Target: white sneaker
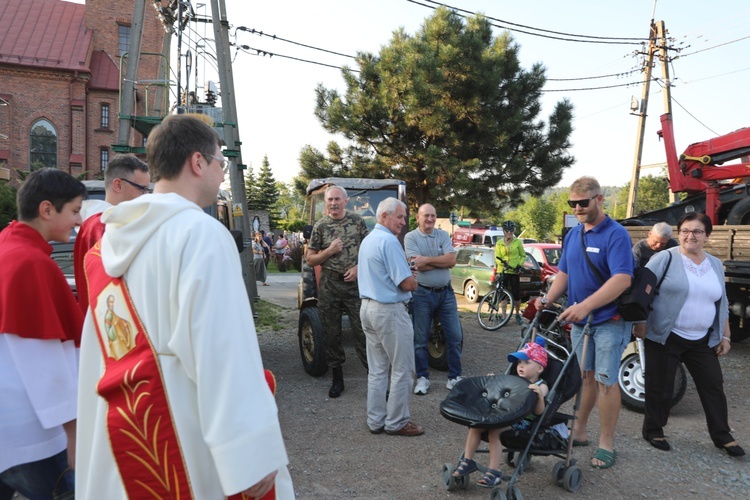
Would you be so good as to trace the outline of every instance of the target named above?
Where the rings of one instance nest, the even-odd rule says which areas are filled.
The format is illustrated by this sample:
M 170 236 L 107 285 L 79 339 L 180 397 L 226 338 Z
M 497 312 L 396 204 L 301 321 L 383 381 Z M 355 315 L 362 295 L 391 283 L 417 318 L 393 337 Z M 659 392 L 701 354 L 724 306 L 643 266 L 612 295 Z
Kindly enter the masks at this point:
M 420 395 L 426 395 L 429 389 L 430 385 L 430 380 L 425 377 L 419 377 L 413 393 Z
M 446 385 L 447 390 L 452 390 L 455 385 L 461 380 L 465 377 L 459 376 L 455 377 L 457 378 L 449 379 Z

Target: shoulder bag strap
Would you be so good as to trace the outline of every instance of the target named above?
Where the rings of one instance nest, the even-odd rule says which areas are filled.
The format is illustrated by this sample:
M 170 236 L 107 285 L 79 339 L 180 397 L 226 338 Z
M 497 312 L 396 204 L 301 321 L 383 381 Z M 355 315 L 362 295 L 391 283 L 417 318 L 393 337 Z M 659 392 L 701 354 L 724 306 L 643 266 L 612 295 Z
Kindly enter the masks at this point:
M 668 251 L 668 262 L 666 266 L 663 274 L 656 287 L 656 292 L 658 295 L 660 287 L 665 278 L 670 266 L 672 259 L 672 253 Z
M 586 246 L 584 236 L 585 229 L 586 228 L 582 227 L 581 232 L 581 239 L 583 252 L 587 262 L 591 269 L 602 284 L 605 282 L 599 270 L 595 267 L 588 254 L 586 250 Z

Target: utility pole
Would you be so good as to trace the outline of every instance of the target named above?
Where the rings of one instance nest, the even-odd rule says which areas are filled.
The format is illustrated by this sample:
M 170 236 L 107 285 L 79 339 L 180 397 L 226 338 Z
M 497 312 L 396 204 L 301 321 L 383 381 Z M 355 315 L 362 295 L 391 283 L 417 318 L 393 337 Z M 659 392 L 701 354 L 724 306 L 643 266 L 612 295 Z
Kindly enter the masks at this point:
M 634 161 L 629 193 L 626 217 L 634 217 L 637 198 L 642 156 L 643 143 L 648 105 L 648 98 L 655 54 L 659 52 L 662 69 L 662 78 L 664 82 L 664 99 L 665 113 L 671 113 L 670 77 L 669 79 L 666 31 L 664 21 L 660 21 L 655 24 L 652 19 L 650 32 L 641 102 L 639 113 L 639 121 Z M 675 201 L 675 195 L 670 190 L 670 203 Z
M 132 21 L 130 37 L 130 42 L 127 53 L 128 59 L 125 79 L 121 84 L 121 94 L 119 115 L 118 138 L 117 144 L 121 146 L 129 146 L 131 120 L 135 112 L 135 85 L 138 74 L 145 9 L 145 0 L 135 0 L 134 9 L 134 13 Z
M 233 161 L 229 169 L 229 173 L 233 204 L 240 204 L 242 215 L 235 218 L 235 222 L 240 228 L 245 238 L 250 237 L 251 231 L 242 172 L 241 143 L 239 135 L 234 88 L 225 0 L 211 0 L 211 8 L 221 91 L 224 139 L 227 148 L 223 152 L 224 156 Z M 254 273 L 252 252 L 244 251 L 240 255 L 246 287 L 251 304 L 254 304 L 254 298 L 258 297 L 257 286 Z
M 663 21 L 660 21 L 657 26 L 657 35 L 659 42 L 659 58 L 661 62 L 662 72 L 662 79 L 664 83 L 663 91 L 664 107 L 664 113 L 671 116 L 672 112 L 671 107 L 671 83 L 668 64 L 669 60 L 667 50 L 666 30 Z M 669 193 L 669 198 L 671 204 L 677 201 L 677 197 L 675 193 L 670 190 Z
M 657 28 L 652 19 L 650 29 L 649 42 L 646 54 L 646 58 L 643 84 L 640 107 L 637 114 L 639 118 L 634 159 L 626 213 L 626 217 L 629 218 L 635 214 L 635 209 L 637 197 L 640 172 L 640 165 L 642 158 L 643 141 L 645 133 L 645 128 L 648 105 L 648 101 L 654 56 L 656 45 Z

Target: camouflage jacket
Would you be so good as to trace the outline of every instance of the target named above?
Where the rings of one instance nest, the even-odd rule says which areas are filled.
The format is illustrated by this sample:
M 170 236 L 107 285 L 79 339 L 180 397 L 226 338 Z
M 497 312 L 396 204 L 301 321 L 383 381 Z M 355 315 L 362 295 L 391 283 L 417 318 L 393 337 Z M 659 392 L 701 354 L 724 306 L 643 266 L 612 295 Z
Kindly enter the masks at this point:
M 309 248 L 318 251 L 328 248 L 333 240 L 340 238 L 343 243 L 343 251 L 327 259 L 321 264 L 323 268 L 342 273 L 357 265 L 358 253 L 361 242 L 369 232 L 363 219 L 352 212 L 346 211 L 344 217 L 338 220 L 333 219 L 329 216 L 325 216 L 316 223 L 312 231 Z

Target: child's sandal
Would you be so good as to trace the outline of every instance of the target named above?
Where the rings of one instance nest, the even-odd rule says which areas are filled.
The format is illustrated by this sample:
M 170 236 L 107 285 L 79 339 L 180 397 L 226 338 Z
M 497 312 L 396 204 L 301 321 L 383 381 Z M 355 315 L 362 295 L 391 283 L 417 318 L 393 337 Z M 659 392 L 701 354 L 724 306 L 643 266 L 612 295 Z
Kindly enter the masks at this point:
M 477 481 L 477 485 L 484 488 L 492 488 L 501 485 L 502 481 L 502 474 L 499 470 L 487 469 L 487 472 Z
M 478 470 L 477 466 L 474 460 L 470 459 L 462 459 L 458 466 L 454 471 L 452 475 L 454 477 L 463 477 L 477 470 Z

